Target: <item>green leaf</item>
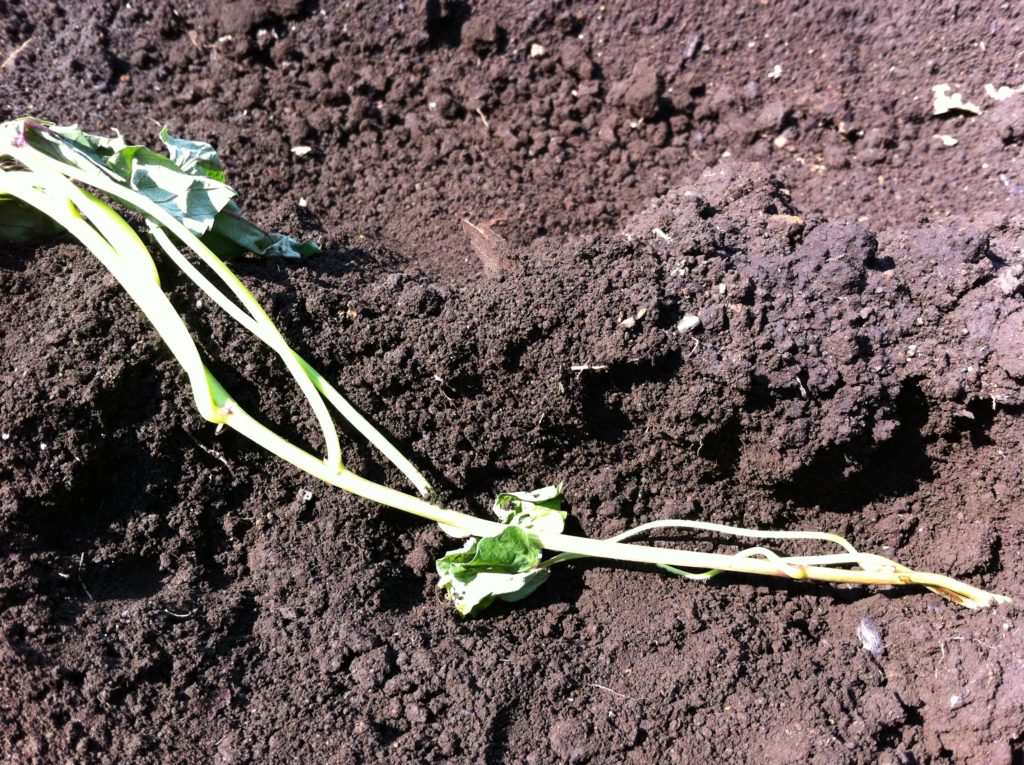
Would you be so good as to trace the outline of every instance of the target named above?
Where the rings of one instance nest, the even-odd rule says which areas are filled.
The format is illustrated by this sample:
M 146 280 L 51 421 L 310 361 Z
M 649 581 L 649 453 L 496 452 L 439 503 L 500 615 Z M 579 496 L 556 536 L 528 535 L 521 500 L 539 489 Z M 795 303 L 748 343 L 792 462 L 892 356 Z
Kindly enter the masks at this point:
M 549 571 L 536 568 L 541 559 L 542 549 L 538 538 L 517 526 L 510 526 L 496 536 L 470 540 L 462 548 L 448 553 L 435 564 L 440 578 L 438 585 L 453 603 L 457 611 L 464 616 L 476 615 L 498 598 L 511 602 L 519 600 L 529 595 L 548 578 Z
M 224 183 L 225 173 L 219 156 L 211 144 L 174 137 L 164 128 L 159 135 L 171 157 L 166 157 L 143 146 L 128 146 L 119 134 L 111 138 L 86 133 L 76 126 L 56 126 L 33 121 L 25 121 L 25 138 L 33 147 L 75 167 L 90 172 L 101 172 L 123 185 L 148 197 L 203 239 L 206 244 L 221 257 L 227 259 L 247 251 L 266 257 L 302 257 L 318 253 L 321 249 L 314 241 L 303 242 L 282 234 L 267 232 L 247 220 L 234 200 L 236 192 Z
M 0 241 L 27 243 L 43 241 L 54 237 L 62 231 L 62 227 L 45 214 L 15 198 L 0 194 Z
M 223 209 L 228 206 L 234 196 L 235 192 L 224 184 L 206 176 L 185 174 L 169 159 L 143 148 L 136 152 L 131 165 L 130 186 L 145 195 L 187 226 L 196 235 L 203 236 L 215 226 L 216 219 Z
M 206 175 L 195 165 L 195 173 L 186 171 L 171 159 L 142 146 L 128 146 L 120 135 L 108 138 L 87 133 L 75 126 L 50 126 L 45 131 L 27 130 L 26 137 L 34 147 L 83 170 L 99 170 L 120 183 L 152 200 L 201 237 L 213 228 L 216 217 L 233 199 L 235 192 L 224 183 Z
M 561 510 L 562 496 L 562 485 L 549 486 L 530 492 L 511 492 L 499 494 L 493 506 L 493 511 L 502 522 L 539 533 L 560 534 L 564 529 L 564 523 L 567 513 Z
M 448 554 L 437 564 L 439 573 L 448 573 L 457 578 L 465 578 L 473 574 L 482 572 L 503 573 L 516 573 L 533 568 L 540 562 L 541 548 L 538 540 L 520 527 L 508 527 L 497 535 L 470 541 L 461 549 Z
M 171 136 L 166 125 L 161 131 L 159 135 L 161 142 L 167 147 L 171 160 L 179 167 L 187 173 L 206 176 L 220 182 L 226 182 L 226 176 L 222 161 L 213 146 L 208 143 L 184 139 Z
M 246 251 L 266 257 L 306 257 L 320 252 L 320 246 L 311 241 L 304 242 L 280 233 L 266 232 L 245 218 L 237 204 L 232 201 L 225 205 L 218 215 L 209 234 L 204 236 L 204 243 L 220 255 L 227 258 L 236 256 Z M 160 139 L 168 149 L 172 161 L 182 170 L 192 175 L 207 177 L 220 182 L 225 180 L 223 164 L 215 149 L 207 143 L 172 137 L 165 126 L 160 133 Z
M 111 138 L 85 133 L 77 125 L 67 126 L 47 125 L 47 132 L 42 133 L 38 131 L 26 129 L 26 137 L 33 146 L 51 155 L 55 155 L 72 165 L 81 169 L 99 168 L 116 179 L 121 179 L 125 176 L 116 167 L 118 154 L 128 148 L 118 132 Z
M 223 257 L 233 257 L 244 251 L 267 257 L 284 257 L 299 258 L 320 253 L 320 246 L 312 241 L 301 241 L 283 234 L 265 231 L 246 219 L 236 204 L 232 202 L 217 216 L 212 231 L 203 238 L 204 243 Z

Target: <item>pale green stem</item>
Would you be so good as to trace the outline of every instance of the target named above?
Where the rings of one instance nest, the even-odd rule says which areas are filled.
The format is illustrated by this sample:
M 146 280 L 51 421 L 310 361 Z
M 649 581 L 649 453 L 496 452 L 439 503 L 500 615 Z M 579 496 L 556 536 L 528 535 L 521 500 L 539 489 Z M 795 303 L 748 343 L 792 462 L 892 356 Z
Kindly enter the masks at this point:
M 323 431 L 328 448 L 328 462 L 342 468 L 340 448 L 333 424 L 320 396 L 324 398 L 406 476 L 423 496 L 433 496 L 433 489 L 423 476 L 399 450 L 310 365 L 292 350 L 257 300 L 224 262 L 219 258 L 186 227 L 172 215 L 146 197 L 99 173 L 89 173 L 51 158 L 32 148 L 12 148 L 9 153 L 28 167 L 35 169 L 43 167 L 99 189 L 152 219 L 155 223 L 169 230 L 197 254 L 245 307 L 254 321 L 264 328 L 267 332 L 256 332 L 248 321 L 242 324 L 280 355 L 312 406 Z M 221 308 L 240 321 L 240 312 L 228 308 L 233 303 L 193 268 L 188 274 Z M 180 266 L 187 260 L 182 257 L 175 262 Z M 320 395 L 313 395 L 309 385 Z
M 760 556 L 787 565 L 860 565 L 863 569 L 901 568 L 898 563 L 874 556 L 860 553 L 845 539 L 837 535 L 824 532 L 808 531 L 766 531 L 700 521 L 669 519 L 649 522 L 611 537 L 607 541 L 620 542 L 651 531 L 667 529 L 701 530 L 715 533 L 748 538 L 826 541 L 842 547 L 849 554 L 826 556 L 792 556 L 780 557 L 775 553 L 759 547 L 745 549 L 735 553 L 734 557 L 747 557 Z M 722 568 L 699 573 L 687 571 L 668 565 L 659 566 L 672 574 L 694 580 L 706 581 L 722 573 Z M 562 553 L 545 561 L 541 565 L 546 569 L 584 556 Z
M 423 496 L 433 496 L 433 491 L 428 482 L 395 447 L 318 372 L 301 357 L 297 357 L 304 373 L 313 383 L 319 393 L 349 422 L 365 436 L 369 433 L 375 434 L 375 438 L 370 439 L 380 452 L 406 475 Z M 275 347 L 274 337 L 269 337 L 264 324 L 255 320 L 212 283 L 187 259 L 162 228 L 154 226 L 152 232 L 155 239 L 177 266 L 206 294 L 230 316 L 268 346 Z
M 85 173 L 67 164 L 55 161 L 36 151 L 27 148 L 11 151 L 13 156 L 31 170 L 57 177 L 47 180 L 55 184 L 66 184 L 68 197 L 77 202 L 83 192 L 67 179 L 74 178 L 113 195 L 170 229 L 195 251 L 207 266 L 211 268 L 247 309 L 256 321 L 265 324 L 270 335 L 280 339 L 270 346 L 278 352 L 311 405 L 326 444 L 327 454 L 326 462 L 338 469 L 342 466 L 341 448 L 330 412 L 310 379 L 303 372 L 296 354 L 289 348 L 269 317 L 248 290 L 227 266 L 171 215 L 143 195 L 123 187 L 99 173 Z M 93 220 L 95 224 L 106 229 L 115 214 L 111 211 L 101 217 L 107 220 Z
M 746 558 L 716 553 L 706 553 L 598 540 L 568 535 L 536 533 L 541 546 L 551 551 L 612 560 L 706 570 L 720 569 L 740 573 L 755 574 L 804 580 L 882 585 L 920 584 L 968 607 L 975 608 L 1009 601 L 1006 597 L 987 592 L 942 575 L 913 571 L 878 556 L 871 556 L 880 567 L 862 571 L 752 558 Z M 494 536 L 509 528 L 503 524 L 440 508 L 417 498 L 365 480 L 345 470 L 342 476 L 328 482 L 371 500 L 433 521 L 449 528 L 460 529 L 473 536 Z

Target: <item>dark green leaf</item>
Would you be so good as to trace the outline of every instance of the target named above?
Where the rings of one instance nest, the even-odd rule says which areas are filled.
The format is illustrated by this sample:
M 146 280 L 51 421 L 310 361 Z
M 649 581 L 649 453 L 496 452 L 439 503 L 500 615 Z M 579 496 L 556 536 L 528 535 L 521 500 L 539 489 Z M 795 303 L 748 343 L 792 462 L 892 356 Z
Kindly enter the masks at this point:
M 204 243 L 223 257 L 233 257 L 245 251 L 268 257 L 306 257 L 320 252 L 319 245 L 311 241 L 303 242 L 283 234 L 264 231 L 244 217 L 237 205 L 233 201 L 217 216 L 213 229 L 204 239 Z

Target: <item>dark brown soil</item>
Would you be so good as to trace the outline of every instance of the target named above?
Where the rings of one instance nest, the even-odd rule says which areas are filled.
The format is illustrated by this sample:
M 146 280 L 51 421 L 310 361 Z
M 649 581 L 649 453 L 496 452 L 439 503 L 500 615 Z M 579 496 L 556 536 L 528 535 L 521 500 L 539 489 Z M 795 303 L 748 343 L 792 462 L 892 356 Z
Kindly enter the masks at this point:
M 1023 194 L 1024 95 L 996 102 L 983 87 L 1022 84 L 1024 19 L 1014 5 L 953 3 L 538 4 L 225 2 L 48 4 L 0 0 L 0 60 L 28 42 L 0 71 L 1 116 L 36 115 L 145 138 L 160 124 L 220 147 L 249 212 L 264 224 L 321 240 L 325 254 L 302 263 L 239 261 L 237 269 L 300 351 L 319 365 L 424 468 L 450 506 L 485 514 L 495 493 L 564 481 L 575 531 L 601 537 L 664 516 L 842 532 L 859 547 L 1023 599 L 1024 218 L 1014 216 Z M 928 594 L 729 578 L 695 584 L 633 566 L 567 565 L 528 601 L 463 622 L 437 596 L 432 561 L 453 543 L 435 529 L 322 486 L 198 418 L 179 370 L 128 298 L 82 248 L 64 243 L 0 250 L 0 753 L 2 762 L 523 762 L 1020 763 L 1024 757 L 1024 633 L 1019 605 L 971 613 Z M 165 269 L 165 282 L 232 391 L 298 439 L 313 429 L 284 372 Z M 459 220 L 493 223 L 511 248 L 484 273 Z M 948 81 L 983 113 L 932 118 L 932 86 Z M 348 461 L 370 477 L 402 485 L 355 437 L 347 438 Z M 879 656 L 864 649 L 857 627 L 869 618 L 885 642 Z

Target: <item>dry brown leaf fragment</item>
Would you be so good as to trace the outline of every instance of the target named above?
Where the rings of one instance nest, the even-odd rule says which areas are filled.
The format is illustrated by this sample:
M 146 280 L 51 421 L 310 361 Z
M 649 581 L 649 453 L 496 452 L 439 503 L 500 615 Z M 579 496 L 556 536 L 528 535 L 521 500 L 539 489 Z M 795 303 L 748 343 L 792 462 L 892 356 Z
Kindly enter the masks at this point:
M 507 241 L 493 230 L 492 226 L 504 219 L 496 218 L 479 224 L 475 224 L 465 217 L 462 221 L 462 227 L 469 240 L 471 246 L 483 266 L 485 273 L 491 276 L 495 276 L 509 269 L 509 262 L 507 257 L 508 247 Z

